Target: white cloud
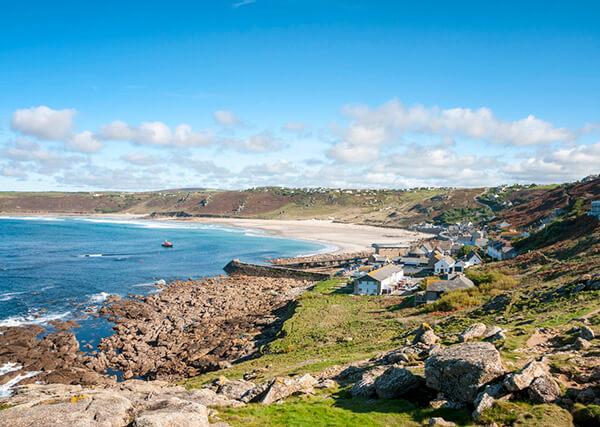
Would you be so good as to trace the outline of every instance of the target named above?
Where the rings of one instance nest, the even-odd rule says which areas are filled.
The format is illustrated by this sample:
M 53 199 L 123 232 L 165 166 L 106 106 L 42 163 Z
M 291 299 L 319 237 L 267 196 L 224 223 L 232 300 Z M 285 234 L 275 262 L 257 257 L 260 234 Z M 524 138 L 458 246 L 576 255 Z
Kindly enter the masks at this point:
M 67 139 L 71 134 L 73 127 L 73 118 L 77 111 L 73 109 L 55 110 L 45 106 L 40 106 L 27 109 L 16 110 L 11 119 L 11 128 L 16 131 L 45 140 L 52 140 L 61 141 Z
M 121 159 L 131 164 L 142 166 L 147 166 L 156 164 L 160 162 L 160 159 L 157 157 L 149 154 L 134 152 L 132 152 L 122 156 Z
M 23 179 L 27 177 L 27 175 L 24 168 L 20 166 L 17 162 L 13 162 L 0 168 L 0 175 L 8 177 Z
M 513 179 L 523 182 L 550 183 L 557 183 L 566 181 L 579 179 L 587 175 L 600 173 L 600 141 L 594 144 L 577 146 L 569 148 L 562 148 L 552 151 L 538 153 L 537 155 L 530 155 L 523 160 L 514 164 L 507 165 L 502 171 Z
M 99 151 L 104 147 L 103 143 L 94 137 L 90 131 L 86 131 L 73 135 L 68 141 L 68 145 L 71 149 L 73 151 L 84 153 L 95 153 Z
M 105 189 L 126 190 L 133 189 L 142 190 L 164 188 L 168 186 L 168 180 L 161 176 L 161 174 L 154 171 L 138 171 L 127 168 L 117 169 L 95 166 L 71 170 L 67 170 L 61 175 L 56 178 L 58 182 L 71 186 L 99 189 Z
M 222 142 L 227 146 L 234 148 L 240 151 L 259 153 L 271 152 L 279 150 L 281 146 L 275 138 L 266 132 L 262 132 L 243 139 L 227 139 Z
M 326 153 L 327 157 L 347 163 L 360 163 L 369 162 L 377 159 L 379 155 L 379 147 L 375 147 L 366 145 L 353 144 L 344 141 L 335 145 L 328 149 Z
M 297 171 L 296 167 L 291 164 L 288 160 L 283 158 L 276 161 L 248 166 L 243 169 L 241 173 L 242 176 L 250 177 L 261 176 L 273 176 L 289 174 L 296 173 Z
M 536 145 L 557 142 L 568 142 L 577 139 L 577 132 L 564 128 L 556 128 L 552 123 L 539 119 L 532 115 L 516 121 L 503 121 L 495 117 L 491 109 L 483 107 L 476 110 L 466 108 L 455 108 L 442 110 L 437 107 L 428 108 L 418 105 L 408 108 L 395 98 L 374 109 L 364 106 L 355 106 L 347 105 L 342 107 L 342 113 L 354 120 L 347 126 L 335 132 L 343 139 L 337 143 L 347 143 L 347 145 L 369 145 L 375 147 L 394 140 L 399 135 L 409 132 L 418 132 L 451 136 L 463 136 L 495 144 L 502 144 L 514 146 Z
M 173 132 L 167 125 L 161 122 L 145 122 L 138 126 L 132 126 L 122 121 L 115 121 L 102 127 L 102 131 L 100 137 L 105 140 L 127 140 L 135 143 L 165 146 L 184 147 L 200 147 L 212 145 L 215 137 L 209 132 L 193 132 L 190 126 L 186 124 L 182 124 L 176 127 Z
M 311 127 L 307 124 L 302 122 L 288 122 L 283 125 L 282 130 L 286 131 L 287 132 L 293 132 L 300 133 L 305 131 Z
M 214 120 L 220 124 L 224 126 L 239 126 L 243 124 L 241 120 L 237 118 L 233 112 L 224 110 L 218 110 L 213 113 Z
M 51 175 L 61 170 L 68 169 L 77 163 L 83 162 L 84 158 L 77 156 L 67 156 L 61 153 L 47 150 L 42 147 L 36 142 L 21 138 L 19 138 L 15 143 L 13 147 L 7 148 L 2 152 L 3 157 L 22 164 L 26 162 L 32 163 L 31 170 L 42 174 Z M 25 168 L 30 166 L 21 165 Z

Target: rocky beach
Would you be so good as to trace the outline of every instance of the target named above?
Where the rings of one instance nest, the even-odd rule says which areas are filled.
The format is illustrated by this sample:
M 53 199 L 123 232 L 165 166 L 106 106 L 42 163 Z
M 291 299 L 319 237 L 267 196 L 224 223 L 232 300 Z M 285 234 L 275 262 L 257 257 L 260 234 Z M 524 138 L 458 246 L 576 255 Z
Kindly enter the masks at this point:
M 21 380 L 21 384 L 36 382 L 72 384 L 86 384 L 109 383 L 121 379 L 142 378 L 146 379 L 179 380 L 211 370 L 222 368 L 256 353 L 276 335 L 291 302 L 313 283 L 305 280 L 233 275 L 216 277 L 198 281 L 177 281 L 164 285 L 160 293 L 123 299 L 112 295 L 98 313 L 114 323 L 114 334 L 102 339 L 97 349 L 81 348 L 73 333 L 68 330 L 79 325 L 74 322 L 54 322 L 55 332 L 49 333 L 39 325 L 0 328 L 0 366 L 12 364 L 23 367 L 0 376 L 0 385 L 5 384 L 26 372 L 34 374 Z

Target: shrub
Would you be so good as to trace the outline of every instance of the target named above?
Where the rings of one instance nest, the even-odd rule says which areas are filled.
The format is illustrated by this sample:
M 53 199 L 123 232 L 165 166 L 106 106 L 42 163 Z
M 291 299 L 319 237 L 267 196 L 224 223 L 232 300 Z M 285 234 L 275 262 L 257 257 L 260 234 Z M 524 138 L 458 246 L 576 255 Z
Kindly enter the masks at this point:
M 453 311 L 473 306 L 479 304 L 479 300 L 475 298 L 469 293 L 470 289 L 466 289 L 464 290 L 458 290 L 445 292 L 442 297 L 433 303 L 425 305 L 425 310 L 430 311 Z
M 514 288 L 520 283 L 512 277 L 497 271 L 478 271 L 470 270 L 465 273 L 469 279 L 472 280 L 482 293 L 489 294 L 497 293 L 497 290 L 506 290 Z

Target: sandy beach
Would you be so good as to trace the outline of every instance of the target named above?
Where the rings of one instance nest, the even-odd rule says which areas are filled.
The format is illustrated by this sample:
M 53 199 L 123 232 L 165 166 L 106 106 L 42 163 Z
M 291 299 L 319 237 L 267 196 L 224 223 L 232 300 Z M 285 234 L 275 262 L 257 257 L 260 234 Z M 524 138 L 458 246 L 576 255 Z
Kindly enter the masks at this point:
M 81 214 L 37 212 L 29 213 L 3 213 L 7 216 L 49 216 L 107 218 L 131 220 L 172 221 L 202 223 L 257 230 L 276 236 L 317 242 L 332 246 L 330 253 L 359 252 L 372 249 L 371 243 L 408 243 L 422 239 L 430 239 L 431 235 L 395 228 L 389 228 L 364 225 L 341 223 L 325 220 L 284 220 L 206 217 L 179 218 L 169 217 L 153 217 L 143 214 L 117 213 L 101 214 Z
M 211 224 L 218 224 L 235 227 L 260 230 L 276 236 L 313 241 L 337 247 L 332 252 L 338 253 L 371 250 L 371 243 L 407 243 L 432 236 L 430 235 L 394 228 L 373 227 L 373 226 L 340 223 L 322 220 L 272 220 L 225 218 L 194 218 L 190 221 Z

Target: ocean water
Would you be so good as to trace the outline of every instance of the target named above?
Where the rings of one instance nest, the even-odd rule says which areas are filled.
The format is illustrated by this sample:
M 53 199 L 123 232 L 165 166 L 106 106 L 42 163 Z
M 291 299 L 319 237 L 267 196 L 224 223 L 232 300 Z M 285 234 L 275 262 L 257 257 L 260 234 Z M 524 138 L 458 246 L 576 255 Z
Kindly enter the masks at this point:
M 0 326 L 14 326 L 30 324 L 46 325 L 49 320 L 74 318 L 82 326 L 73 330 L 82 346 L 88 343 L 95 347 L 100 338 L 110 334 L 112 326 L 106 319 L 92 316 L 80 317 L 84 310 L 97 310 L 110 294 L 117 294 L 122 297 L 158 292 L 158 288 L 149 284 L 161 280 L 199 278 L 223 274 L 222 267 L 234 257 L 249 262 L 263 262 L 267 258 L 317 253 L 329 249 L 323 245 L 310 242 L 271 237 L 256 231 L 201 224 L 96 218 L 28 217 L 0 217 Z M 173 248 L 164 248 L 160 245 L 166 238 L 173 243 Z

